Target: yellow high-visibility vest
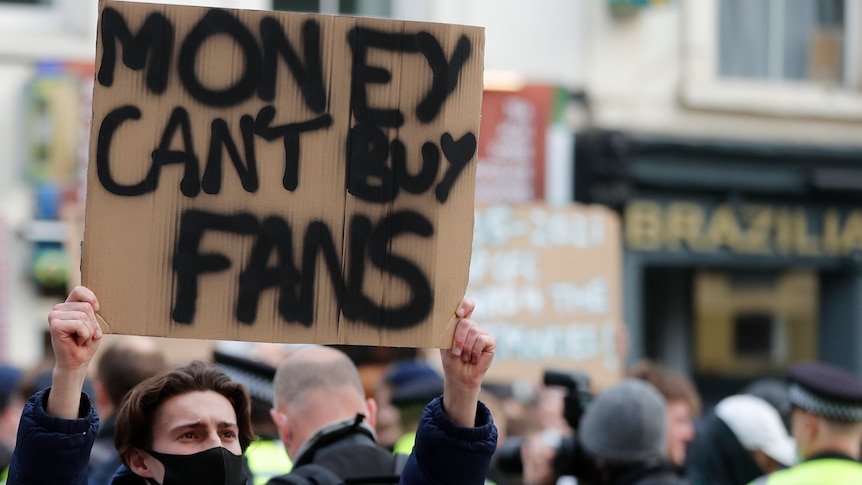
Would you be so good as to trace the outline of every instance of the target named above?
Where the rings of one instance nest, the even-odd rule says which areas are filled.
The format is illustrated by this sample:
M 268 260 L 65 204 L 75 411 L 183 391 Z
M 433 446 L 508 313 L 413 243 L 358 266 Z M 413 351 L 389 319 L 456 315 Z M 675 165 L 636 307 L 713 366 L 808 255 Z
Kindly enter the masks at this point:
M 416 436 L 416 432 L 408 432 L 399 437 L 393 447 L 393 454 L 399 454 L 410 455 L 413 449 L 415 442 Z
M 827 485 L 862 484 L 862 464 L 848 459 L 832 458 L 821 458 L 801 463 L 793 467 L 764 476 L 754 481 L 751 485 L 808 485 L 812 484 Z
M 250 444 L 245 453 L 248 464 L 254 478 L 254 485 L 265 485 L 271 478 L 289 473 L 292 467 L 291 461 L 287 454 L 282 442 L 278 440 L 259 440 Z

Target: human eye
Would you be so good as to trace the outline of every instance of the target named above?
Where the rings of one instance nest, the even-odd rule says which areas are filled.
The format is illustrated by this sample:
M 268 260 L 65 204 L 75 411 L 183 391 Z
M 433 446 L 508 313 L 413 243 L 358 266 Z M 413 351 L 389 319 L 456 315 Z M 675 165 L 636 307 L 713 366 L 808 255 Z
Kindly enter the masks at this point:
M 222 433 L 222 437 L 228 439 L 232 439 L 236 438 L 237 434 L 234 430 L 224 430 Z
M 193 431 L 186 431 L 180 434 L 180 439 L 183 440 L 193 440 L 197 438 L 197 433 Z

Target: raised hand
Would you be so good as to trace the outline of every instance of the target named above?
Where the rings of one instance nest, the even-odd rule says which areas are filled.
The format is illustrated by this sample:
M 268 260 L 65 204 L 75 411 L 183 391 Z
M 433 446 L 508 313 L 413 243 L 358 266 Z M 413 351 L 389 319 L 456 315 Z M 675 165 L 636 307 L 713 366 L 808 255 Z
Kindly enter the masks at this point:
M 78 286 L 74 289 L 63 303 L 55 305 L 48 318 L 52 345 L 56 360 L 52 380 L 52 387 L 49 395 L 47 411 L 52 415 L 67 419 L 74 419 L 78 417 L 81 393 L 89 364 L 98 349 L 102 336 L 102 331 L 95 313 L 99 310 L 99 303 L 94 293 L 87 288 Z
M 478 399 L 483 379 L 492 362 L 496 346 L 496 339 L 489 333 L 470 318 L 475 307 L 472 301 L 464 299 L 459 305 L 455 315 L 460 319 L 456 327 L 452 347 L 448 349 L 440 349 L 444 373 L 443 406 L 450 418 L 460 426 L 474 427 Z

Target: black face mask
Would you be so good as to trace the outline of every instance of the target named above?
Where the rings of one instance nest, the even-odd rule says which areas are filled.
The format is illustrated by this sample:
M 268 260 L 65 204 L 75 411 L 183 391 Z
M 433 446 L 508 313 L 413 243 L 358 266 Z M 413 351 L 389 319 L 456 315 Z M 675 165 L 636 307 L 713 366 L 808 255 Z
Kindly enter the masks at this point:
M 245 485 L 247 478 L 243 468 L 243 456 L 233 454 L 224 447 L 216 447 L 201 452 L 189 455 L 181 455 L 165 454 L 152 451 L 146 451 L 162 463 L 165 469 L 165 474 L 162 485 Z M 146 479 L 150 484 L 158 484 L 152 479 Z

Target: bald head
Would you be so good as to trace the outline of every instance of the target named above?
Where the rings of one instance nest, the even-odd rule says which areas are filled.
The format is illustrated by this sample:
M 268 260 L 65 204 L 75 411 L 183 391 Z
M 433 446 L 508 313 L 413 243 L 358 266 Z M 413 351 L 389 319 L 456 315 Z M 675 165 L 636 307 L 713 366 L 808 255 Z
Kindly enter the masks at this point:
M 339 393 L 355 393 L 360 400 L 364 400 L 364 391 L 356 367 L 346 354 L 333 348 L 321 346 L 310 346 L 292 354 L 281 363 L 276 372 L 274 380 L 274 397 L 276 406 L 281 405 L 291 407 L 301 406 L 312 395 Z

